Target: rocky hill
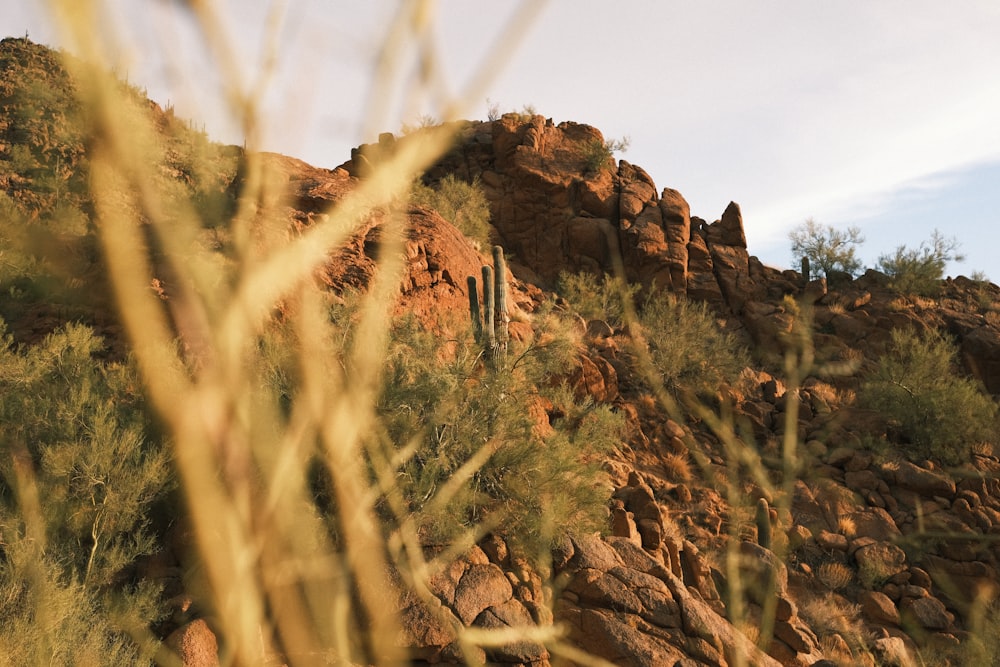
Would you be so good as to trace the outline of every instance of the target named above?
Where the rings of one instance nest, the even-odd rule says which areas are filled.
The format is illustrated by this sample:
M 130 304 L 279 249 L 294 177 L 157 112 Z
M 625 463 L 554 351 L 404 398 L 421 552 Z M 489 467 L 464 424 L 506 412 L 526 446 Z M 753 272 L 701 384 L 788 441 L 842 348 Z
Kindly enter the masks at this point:
M 529 346 L 544 334 L 534 325 L 549 308 L 560 309 L 573 324 L 573 367 L 563 376 L 579 400 L 607 407 L 625 422 L 624 436 L 603 457 L 607 511 L 603 532 L 568 531 L 554 542 L 548 565 L 528 560 L 499 526 L 429 579 L 430 602 L 399 584 L 396 609 L 411 664 L 482 662 L 500 665 L 584 664 L 579 654 L 556 652 L 539 631 L 499 645 L 463 652 L 456 628 L 562 628 L 573 647 L 616 665 L 873 665 L 960 664 L 997 655 L 993 609 L 1000 590 L 1000 493 L 997 422 L 988 437 L 965 442 L 959 428 L 928 444 L 894 414 L 862 400 L 883 360 L 898 355 L 898 332 L 939 332 L 958 350 L 945 374 L 1000 394 L 1000 287 L 960 277 L 945 280 L 934 298 L 900 293 L 877 271 L 819 279 L 765 265 L 749 254 L 740 207 L 732 202 L 713 223 L 693 216 L 680 192 L 658 187 L 644 169 L 601 152 L 605 138 L 592 126 L 508 113 L 497 120 L 456 125 L 454 147 L 420 177 L 431 188 L 449 177 L 480 187 L 489 205 L 490 240 L 507 255 L 511 340 Z M 653 298 L 705 304 L 712 323 L 750 354 L 738 376 L 701 392 L 651 383 L 637 339 L 672 338 L 674 329 L 644 331 L 628 316 L 576 314 L 559 278 L 580 273 L 596 277 L 623 275 L 640 310 Z M 434 209 L 405 206 L 404 265 L 394 313 L 415 316 L 425 331 L 440 332 L 469 317 L 469 283 L 491 256 Z M 253 232 L 261 249 L 303 235 L 413 137 L 384 134 L 377 144 L 360 146 L 340 168 L 326 171 L 283 156 L 264 156 L 263 163 L 277 196 L 257 202 L 263 224 Z M 140 560 L 132 575 L 160 583 L 173 614 L 152 629 L 190 665 L 212 663 L 218 629 L 181 572 L 190 567 L 182 524 L 171 524 L 164 546 Z M 125 348 L 108 296 L 74 303 L 72 291 L 61 291 L 54 307 L 26 258 L 22 275 L 5 274 L 2 315 L 18 343 L 30 346 L 68 321 L 85 321 Z M 32 180 L 55 174 L 63 159 L 86 165 L 84 141 L 63 157 L 51 144 L 23 140 L 47 134 L 9 119 L 0 125 L 0 152 L 7 164 L 0 183 L 19 216 L 56 220 L 58 192 L 30 187 Z M 205 208 L 226 217 L 249 177 L 237 149 L 213 149 L 211 167 L 201 173 L 185 160 L 178 128 L 159 173 L 178 180 Z M 314 276 L 334 297 L 368 289 L 377 275 L 391 214 L 376 210 Z M 184 286 L 174 265 L 152 262 L 151 286 L 173 310 L 176 333 L 185 344 Z M 4 40 L 5 78 L 0 109 L 21 108 L 9 54 L 25 40 Z M 80 250 L 88 275 L 102 270 L 86 226 L 62 242 Z M 197 243 L 224 255 L 235 242 L 224 227 L 206 223 Z M 561 415 L 551 403 L 532 412 L 536 428 L 555 428 Z M 67 176 L 73 207 L 92 215 L 83 183 Z M 31 147 L 27 172 L 14 164 L 21 144 Z M 36 97 L 31 119 L 44 118 L 50 100 Z M 933 413 L 933 403 L 917 408 L 944 425 L 954 415 Z M 153 106 L 160 127 L 174 127 L 167 113 Z M 906 386 L 904 395 L 917 400 L 921 385 Z
M 985 442 L 958 465 L 944 465 L 932 455 L 911 461 L 904 442 L 892 442 L 892 422 L 853 404 L 866 369 L 885 352 L 893 330 L 912 328 L 944 331 L 958 342 L 962 370 L 992 392 L 1000 391 L 1000 288 L 963 278 L 947 279 L 938 298 L 908 297 L 888 287 L 888 277 L 871 269 L 858 279 L 843 276 L 834 284 L 763 265 L 748 253 L 740 207 L 733 202 L 712 224 L 691 215 L 683 196 L 673 189 L 658 190 L 647 173 L 624 161 L 591 172 L 586 167 L 585 146 L 604 137 L 591 127 L 511 114 L 492 122 L 466 124 L 454 149 L 423 177 L 430 182 L 449 174 L 481 183 L 490 202 L 496 240 L 515 258 L 510 264 L 521 307 L 533 311 L 562 272 L 624 273 L 629 281 L 709 303 L 723 323 L 751 346 L 758 361 L 745 371 L 740 387 L 722 387 L 716 400 L 733 408 L 741 445 L 753 450 L 771 484 L 733 478 L 733 452 L 705 422 L 689 412 L 668 416 L 641 387 L 620 330 L 600 321 L 581 322 L 586 342 L 574 380 L 580 390 L 630 416 L 632 435 L 607 464 L 614 484 L 610 532 L 603 538 L 576 536 L 555 550 L 553 567 L 567 583 L 556 595 L 555 615 L 581 647 L 616 664 L 656 665 L 687 664 L 912 664 L 928 646 L 946 650 L 974 640 L 972 631 L 998 591 L 995 533 L 1000 507 L 996 475 L 1000 462 Z M 496 537 L 463 560 L 434 591 L 465 624 L 513 624 L 538 620 L 538 589 L 508 559 L 502 541 Z M 788 423 L 789 392 L 779 359 L 799 315 L 794 304 L 811 309 L 811 345 L 826 361 L 856 360 L 849 373 L 806 373 L 799 379 L 797 420 Z M 428 285 L 427 299 L 464 288 L 459 277 L 470 272 L 462 250 L 427 246 L 412 250 L 410 285 Z M 330 179 L 352 179 L 395 142 L 385 135 L 378 145 L 363 146 Z M 734 628 L 734 598 L 742 588 L 742 612 L 752 625 L 772 613 L 771 641 L 758 651 L 752 644 L 760 636 Z M 765 505 L 767 528 L 784 537 L 763 541 L 757 534 L 760 523 L 747 514 L 746 499 L 781 506 L 772 495 L 783 485 L 791 492 L 781 513 Z M 488 656 L 493 662 L 534 663 L 547 657 L 541 646 L 520 645 Z M 800 446 L 793 480 L 786 479 L 778 445 L 788 427 L 795 430 Z M 677 471 L 677 454 L 689 457 L 693 470 Z M 413 236 L 447 244 L 444 233 Z M 434 642 L 424 640 L 420 649 L 438 658 Z M 773 593 L 754 588 L 771 577 Z

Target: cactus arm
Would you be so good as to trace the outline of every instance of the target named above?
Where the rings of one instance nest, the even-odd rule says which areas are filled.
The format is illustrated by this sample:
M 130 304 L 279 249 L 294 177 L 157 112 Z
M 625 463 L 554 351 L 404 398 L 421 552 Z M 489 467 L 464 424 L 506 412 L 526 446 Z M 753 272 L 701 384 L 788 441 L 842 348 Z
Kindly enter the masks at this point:
M 477 344 L 483 345 L 483 326 L 480 309 L 477 281 L 476 277 L 471 275 L 467 277 L 467 281 L 469 296 L 469 306 L 470 318 L 472 322 L 474 338 Z
M 492 267 L 485 265 L 482 267 L 483 289 L 483 324 L 485 331 L 484 342 L 484 346 L 490 350 L 494 348 L 496 344 L 495 328 L 494 291 L 493 281 L 494 280 Z
M 496 245 L 493 249 L 494 271 L 494 286 L 495 296 L 494 301 L 496 313 L 497 335 L 497 340 L 499 347 L 499 354 L 506 355 L 509 337 L 508 324 L 510 320 L 508 308 L 508 293 L 506 275 L 506 265 L 502 246 Z

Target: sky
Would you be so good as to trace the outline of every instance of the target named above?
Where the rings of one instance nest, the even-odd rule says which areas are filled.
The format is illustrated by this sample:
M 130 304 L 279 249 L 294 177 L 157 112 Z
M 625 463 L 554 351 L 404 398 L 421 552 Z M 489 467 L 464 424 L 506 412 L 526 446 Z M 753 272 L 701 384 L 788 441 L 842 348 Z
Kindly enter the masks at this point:
M 808 218 L 837 227 L 859 226 L 866 240 L 859 253 L 869 266 L 900 245 L 916 247 L 936 229 L 958 241 L 966 261 L 948 266 L 949 275 L 983 273 L 1000 282 L 1000 67 L 1000 4 L 997 0 L 838 2 L 818 0 L 707 0 L 702 2 L 651 0 L 531 0 L 527 2 L 446 0 L 429 3 L 422 34 L 394 29 L 394 17 L 415 4 L 373 0 L 218 0 L 214 3 L 230 51 L 236 54 L 238 76 L 223 74 L 184 0 L 104 0 L 100 32 L 115 70 L 222 142 L 243 143 L 247 133 L 227 110 L 226 91 L 261 91 L 259 147 L 292 155 L 318 166 L 333 167 L 347 160 L 352 147 L 427 116 L 442 119 L 463 94 L 460 117 L 485 120 L 491 104 L 505 112 L 529 107 L 554 120 L 590 123 L 611 139 L 629 138 L 629 149 L 618 156 L 644 168 L 658 185 L 681 191 L 694 214 L 712 222 L 732 200 L 741 205 L 750 253 L 779 268 L 795 267 L 787 232 Z M 59 21 L 37 0 L 4 0 L 0 34 L 29 37 L 52 46 L 69 46 L 57 28 Z M 491 61 L 501 64 L 487 81 L 476 77 Z M 377 69 L 380 53 L 397 67 Z

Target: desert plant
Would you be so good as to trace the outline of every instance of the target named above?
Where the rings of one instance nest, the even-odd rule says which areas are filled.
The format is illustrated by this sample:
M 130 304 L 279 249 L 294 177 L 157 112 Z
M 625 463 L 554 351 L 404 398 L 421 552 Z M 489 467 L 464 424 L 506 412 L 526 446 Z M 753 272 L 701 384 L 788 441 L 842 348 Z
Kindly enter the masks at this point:
M 686 454 L 682 453 L 667 453 L 662 456 L 661 460 L 661 464 L 667 476 L 671 481 L 683 483 L 690 482 L 692 478 L 691 464 Z
M 822 563 L 817 570 L 817 578 L 823 586 L 832 591 L 838 591 L 850 585 L 854 579 L 854 570 L 847 565 L 843 563 L 833 561 Z
M 593 173 L 597 172 L 604 168 L 613 157 L 615 153 L 619 153 L 626 152 L 630 144 L 630 137 L 624 137 L 620 139 L 614 139 L 602 140 L 595 138 L 587 142 L 583 148 L 583 156 L 586 172 Z
M 822 225 L 810 217 L 788 234 L 792 244 L 793 261 L 799 261 L 804 258 L 809 260 L 809 266 L 820 273 L 825 277 L 833 271 L 841 271 L 853 275 L 859 271 L 862 265 L 856 254 L 856 247 L 863 243 L 864 239 L 859 228 L 852 227 L 842 230 L 830 225 Z
M 394 327 L 387 376 L 377 405 L 391 448 L 410 441 L 415 449 L 398 471 L 399 486 L 408 514 L 417 524 L 426 543 L 447 543 L 474 526 L 496 527 L 510 540 L 531 552 L 540 540 L 553 538 L 556 527 L 579 526 L 599 527 L 603 522 L 607 490 L 602 488 L 602 476 L 595 455 L 613 446 L 622 431 L 622 419 L 607 407 L 577 402 L 563 387 L 537 388 L 541 379 L 566 368 L 568 348 L 537 348 L 527 353 L 516 367 L 481 372 L 477 345 L 463 336 L 452 358 L 437 357 L 438 340 L 408 320 Z M 540 428 L 536 406 L 543 395 L 560 411 L 550 430 Z
M 625 323 L 626 305 L 632 303 L 641 286 L 627 283 L 624 279 L 608 274 L 599 277 L 591 273 L 585 272 L 575 273 L 561 272 L 557 284 L 557 293 L 565 299 L 573 310 L 586 320 L 603 320 L 613 327 L 620 327 Z
M 0 612 L 0 644 L 6 657 L 21 655 L 25 664 L 62 663 L 75 653 L 100 655 L 102 651 L 132 661 L 149 652 L 151 645 L 135 641 L 121 630 L 127 626 L 143 627 L 156 618 L 156 586 L 122 587 L 122 576 L 138 557 L 152 553 L 157 547 L 150 525 L 157 504 L 163 501 L 173 479 L 163 445 L 151 434 L 135 369 L 120 363 L 102 363 L 95 357 L 104 347 L 88 328 L 74 325 L 50 335 L 37 345 L 15 348 L 7 336 L 0 347 L 0 442 L 9 456 L 0 463 L 0 590 L 7 601 Z M 47 622 L 33 623 L 37 613 L 48 618 Z
M 901 245 L 891 254 L 880 255 L 878 262 L 878 268 L 890 277 L 890 286 L 901 292 L 926 296 L 935 296 L 940 290 L 940 282 L 948 262 L 963 260 L 963 256 L 957 252 L 958 248 L 958 240 L 945 238 L 938 230 L 934 230 L 929 241 L 922 242 L 918 248 L 914 249 Z
M 733 383 L 750 361 L 745 349 L 731 334 L 724 331 L 707 305 L 653 290 L 646 299 L 638 318 L 651 361 L 663 385 L 676 394 L 712 395 L 723 382 Z
M 440 125 L 440 121 L 431 114 L 424 113 L 417 115 L 412 123 L 403 123 L 400 129 L 403 135 L 408 135 Z
M 506 264 L 502 247 L 494 246 L 492 254 L 494 263 L 493 267 L 483 265 L 482 270 L 483 309 L 480 315 L 478 291 L 475 277 L 470 275 L 467 279 L 470 317 L 472 322 L 474 339 L 483 350 L 492 369 L 501 369 L 505 366 L 509 341 L 508 325 L 510 320 L 507 293 Z
M 838 635 L 846 642 L 852 652 L 862 649 L 867 643 L 860 605 L 851 603 L 836 593 L 829 592 L 812 596 L 800 605 L 800 615 L 820 638 Z
M 478 178 L 468 183 L 449 174 L 432 185 L 425 185 L 419 181 L 414 184 L 411 196 L 412 203 L 434 209 L 444 218 L 453 224 L 479 248 L 488 248 L 490 244 L 490 208 L 481 184 Z
M 488 98 L 486 99 L 487 109 L 487 116 L 489 121 L 492 122 L 498 121 L 502 115 L 499 103 Z
M 462 520 L 512 515 L 542 522 L 550 507 L 583 501 L 567 487 L 586 493 L 594 461 L 579 461 L 585 444 L 619 417 L 608 408 L 562 401 L 552 386 L 552 436 L 522 439 L 527 414 L 537 414 L 531 368 L 566 345 L 535 343 L 536 353 L 519 350 L 508 373 L 493 377 L 473 362 L 456 374 L 431 366 L 418 381 L 443 397 L 439 402 L 399 404 L 391 418 L 422 410 L 418 431 L 387 438 L 395 422 L 380 411 L 384 376 L 392 373 L 390 322 L 404 261 L 400 216 L 386 216 L 375 277 L 345 327 L 339 316 L 330 317 L 330 303 L 342 298 L 319 287 L 314 276 L 361 225 L 404 200 L 410 183 L 449 150 L 456 128 L 435 124 L 409 136 L 406 149 L 388 156 L 347 193 L 297 227 L 286 216 L 287 179 L 269 170 L 270 159 L 255 149 L 259 127 L 256 83 L 243 88 L 235 54 L 227 52 L 212 2 L 191 4 L 190 17 L 209 43 L 237 126 L 244 129 L 246 150 L 220 151 L 228 178 L 182 152 L 203 150 L 203 136 L 163 137 L 165 118 L 134 89 L 74 60 L 70 66 L 88 164 L 75 180 L 65 178 L 66 155 L 40 144 L 15 151 L 13 166 L 25 169 L 40 192 L 6 192 L 21 212 L 60 200 L 77 185 L 116 307 L 123 336 L 134 350 L 137 373 L 121 373 L 74 349 L 89 350 L 74 329 L 38 349 L 50 350 L 68 335 L 74 342 L 57 355 L 44 387 L 57 386 L 66 373 L 59 411 L 47 401 L 21 407 L 62 432 L 75 436 L 47 449 L 43 440 L 26 438 L 29 455 L 5 458 L 3 569 L 0 573 L 2 655 L 17 664 L 132 664 L 148 661 L 150 626 L 158 619 L 154 590 L 116 590 L 114 611 L 87 587 L 107 580 L 121 562 L 149 547 L 142 526 L 126 526 L 142 474 L 109 482 L 120 470 L 138 465 L 132 451 L 145 451 L 149 470 L 162 454 L 152 439 L 139 446 L 131 402 L 146 399 L 165 435 L 190 531 L 187 535 L 198 606 L 212 614 L 225 665 L 302 661 L 402 665 L 396 595 L 427 596 L 426 577 L 447 562 L 428 562 L 407 513 L 386 509 L 400 494 L 394 474 L 404 474 L 426 442 L 443 445 L 453 424 L 443 410 L 481 382 L 464 414 L 484 415 L 490 439 L 454 442 L 474 453 L 433 491 L 438 506 L 454 508 L 450 491 L 470 500 Z M 53 0 L 68 39 L 92 63 L 117 47 L 98 38 L 96 4 Z M 399 9 L 399 41 L 426 39 L 427 7 L 410 3 Z M 225 230 L 227 256 L 198 244 L 206 227 Z M 50 494 L 63 515 L 60 523 L 43 516 L 34 489 Z M 92 405 L 81 398 L 104 382 L 125 392 Z M 483 628 L 476 634 L 455 626 L 461 647 L 491 641 Z M 0 396 L 8 408 L 29 396 L 23 382 Z M 532 637 L 559 646 L 562 640 L 542 627 Z M 54 549 L 65 533 L 77 537 L 75 550 Z M 459 548 L 483 529 L 478 526 L 455 537 Z M 440 80 L 436 59 L 427 59 L 429 80 Z M 471 79 L 484 84 L 492 65 L 484 65 Z M 421 361 L 437 362 L 438 338 Z M 443 120 L 465 103 L 447 100 Z M 5 454 L 22 437 L 4 435 Z M 392 81 L 392 57 L 378 74 Z M 600 499 L 581 505 L 587 511 L 604 507 Z M 165 273 L 170 275 L 170 292 L 158 289 Z M 577 513 L 556 513 L 572 526 Z M 34 457 L 31 446 L 55 452 Z M 376 81 L 376 97 L 389 93 Z M 11 418 L 2 428 L 22 428 Z M 521 408 L 509 421 L 502 413 Z M 465 340 L 455 346 L 479 350 Z
M 888 348 L 868 375 L 858 395 L 860 405 L 881 412 L 898 425 L 898 438 L 908 444 L 904 453 L 912 459 L 936 458 L 947 464 L 958 464 L 968 459 L 970 448 L 976 442 L 995 438 L 998 405 L 982 391 L 977 383 L 959 373 L 956 347 L 945 335 L 933 329 L 920 334 L 911 329 L 897 329 L 892 332 Z

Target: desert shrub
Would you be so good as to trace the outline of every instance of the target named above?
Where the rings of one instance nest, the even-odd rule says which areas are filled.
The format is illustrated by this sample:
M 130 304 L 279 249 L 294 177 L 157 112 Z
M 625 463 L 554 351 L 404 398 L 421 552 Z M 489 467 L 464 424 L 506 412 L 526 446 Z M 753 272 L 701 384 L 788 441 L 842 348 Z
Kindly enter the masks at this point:
M 137 375 L 129 365 L 98 361 L 101 343 L 86 326 L 70 325 L 36 345 L 15 349 L 7 337 L 0 348 L 0 443 L 3 449 L 0 488 L 0 594 L 5 601 L 0 607 L 0 646 L 23 645 L 24 664 L 65 664 L 71 655 L 100 655 L 99 663 L 117 656 L 130 663 L 143 652 L 127 632 L 148 627 L 158 616 L 155 587 L 123 588 L 118 579 L 137 558 L 156 549 L 150 525 L 155 508 L 172 485 L 166 452 L 150 434 Z
M 831 592 L 810 597 L 801 603 L 799 609 L 800 616 L 809 624 L 826 649 L 826 655 L 831 658 L 838 658 L 837 665 L 847 665 L 864 664 L 857 658 L 862 654 L 867 653 L 867 636 L 861 616 L 861 606 L 850 602 L 842 596 Z
M 403 123 L 400 129 L 403 135 L 409 135 L 440 125 L 440 121 L 431 114 L 418 114 L 412 123 Z
M 934 230 L 929 241 L 922 242 L 919 247 L 914 249 L 901 245 L 891 254 L 881 255 L 878 261 L 878 268 L 890 277 L 890 286 L 901 292 L 926 296 L 933 296 L 940 292 L 940 285 L 947 263 L 951 261 L 962 261 L 963 257 L 957 252 L 958 244 L 957 239 L 947 239 L 938 230 Z
M 633 300 L 639 289 L 639 285 L 630 285 L 620 278 L 606 274 L 601 277 L 586 272 L 576 273 L 561 272 L 557 284 L 557 293 L 565 299 L 573 310 L 586 320 L 602 319 L 615 328 L 624 324 L 626 315 L 626 304 Z
M 890 344 L 864 382 L 858 396 L 860 405 L 883 413 L 898 426 L 900 439 L 907 444 L 906 455 L 912 459 L 936 458 L 947 464 L 957 464 L 968 459 L 971 446 L 981 440 L 990 440 L 994 437 L 997 420 L 997 404 L 981 391 L 977 383 L 957 372 L 957 348 L 946 336 L 935 330 L 926 331 L 922 335 L 911 329 L 897 329 L 892 332 Z
M 604 168 L 613 157 L 615 153 L 626 152 L 630 144 L 630 140 L 627 136 L 620 139 L 611 139 L 602 141 L 595 138 L 585 144 L 583 148 L 583 155 L 586 171 L 592 173 L 597 172 Z
M 420 183 L 415 184 L 411 196 L 412 202 L 435 210 L 444 218 L 453 224 L 480 248 L 490 248 L 490 208 L 481 184 L 477 178 L 471 184 L 461 180 L 450 174 L 431 186 Z
M 830 225 L 823 225 L 810 218 L 788 233 L 792 244 L 793 262 L 798 263 L 803 257 L 808 258 L 811 267 L 826 276 L 832 271 L 841 271 L 853 275 L 861 269 L 862 265 L 856 254 L 856 249 L 864 240 L 858 227 L 850 227 L 843 231 Z
M 850 567 L 842 563 L 836 562 L 825 562 L 817 569 L 817 577 L 822 584 L 827 588 L 834 591 L 838 591 L 850 585 L 854 578 L 854 572 Z
M 615 445 L 622 431 L 622 418 L 606 406 L 576 401 L 565 387 L 539 385 L 541 378 L 566 370 L 567 349 L 524 349 L 507 370 L 486 370 L 475 342 L 465 336 L 456 342 L 455 354 L 439 358 L 440 341 L 408 320 L 394 327 L 386 374 L 378 405 L 385 437 L 394 450 L 413 445 L 412 455 L 399 467 L 397 480 L 408 511 L 416 517 L 424 540 L 446 543 L 468 529 L 480 526 L 500 527 L 505 536 L 524 547 L 553 536 L 552 529 L 592 530 L 603 526 L 607 494 L 596 454 Z M 551 429 L 544 416 L 546 403 L 550 403 Z
M 705 304 L 654 291 L 646 300 L 639 316 L 639 320 L 657 378 L 668 389 L 675 393 L 688 392 L 701 395 L 710 395 L 724 382 L 733 383 L 750 361 L 746 350 L 732 335 L 722 330 L 711 310 Z
M 492 122 L 498 121 L 502 116 L 499 103 L 488 98 L 486 99 L 487 109 L 487 116 L 489 121 Z
M 538 111 L 536 105 L 529 103 L 523 104 L 520 110 L 511 110 L 511 111 L 501 115 L 500 117 L 511 115 L 515 116 L 520 123 L 526 123 L 531 121 L 534 116 L 538 115 Z M 494 110 L 499 114 L 499 106 Z
M 692 478 L 691 464 L 687 455 L 683 453 L 667 453 L 662 456 L 661 464 L 669 480 L 676 482 L 689 482 Z

